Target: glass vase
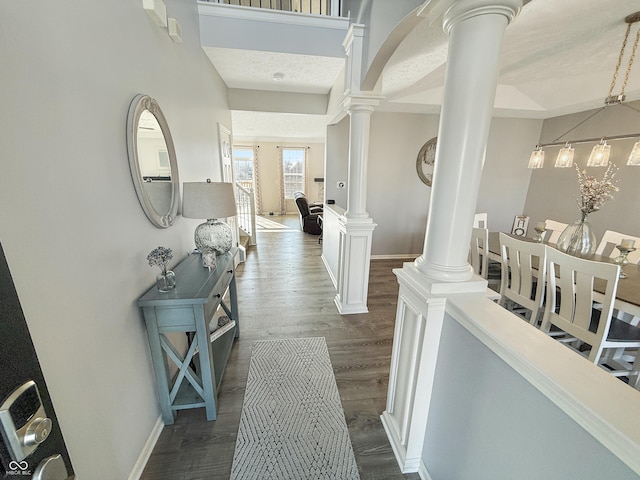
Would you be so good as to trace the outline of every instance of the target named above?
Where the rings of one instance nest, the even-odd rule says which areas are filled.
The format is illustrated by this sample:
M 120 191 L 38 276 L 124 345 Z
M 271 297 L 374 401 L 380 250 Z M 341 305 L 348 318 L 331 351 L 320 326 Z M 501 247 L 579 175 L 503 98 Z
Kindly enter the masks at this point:
M 176 284 L 176 280 L 175 273 L 169 270 L 165 270 L 156 277 L 156 286 L 159 291 L 164 293 L 169 291 L 175 288 Z
M 570 255 L 582 258 L 587 258 L 592 257 L 596 249 L 596 238 L 590 223 L 586 220 L 587 216 L 584 214 L 580 220 L 566 227 L 559 237 L 556 246 L 557 249 Z

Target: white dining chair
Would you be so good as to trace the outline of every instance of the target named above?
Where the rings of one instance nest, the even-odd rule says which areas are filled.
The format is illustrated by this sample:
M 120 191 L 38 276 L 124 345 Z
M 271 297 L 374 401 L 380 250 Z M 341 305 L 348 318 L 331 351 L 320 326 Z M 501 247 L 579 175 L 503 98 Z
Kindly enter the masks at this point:
M 640 387 L 640 365 L 635 360 L 635 350 L 640 347 L 640 329 L 613 317 L 613 308 L 619 277 L 619 267 L 614 264 L 587 260 L 568 255 L 550 247 L 546 247 L 547 284 L 544 314 L 541 330 L 550 334 L 596 364 L 605 367 L 606 371 L 617 377 L 629 377 L 629 384 L 636 388 Z M 593 285 L 596 278 L 604 280 L 607 284 L 600 311 L 593 308 Z M 560 331 L 552 332 L 552 325 Z
M 553 244 L 556 244 L 558 239 L 560 235 L 569 224 L 558 222 L 553 220 L 547 219 L 545 223 L 546 230 L 543 237 L 545 242 Z
M 476 228 L 481 228 L 488 229 L 488 215 L 485 211 L 484 213 L 476 213 L 474 217 L 473 227 Z
M 634 240 L 637 250 L 628 254 L 627 261 L 634 264 L 640 264 L 640 238 L 610 230 L 606 230 L 597 248 L 595 253 L 604 257 L 615 258 L 619 256 L 620 252 L 616 247 L 616 245 L 620 245 L 623 239 L 629 239 Z M 640 317 L 634 316 L 626 312 L 616 310 L 614 312 L 614 316 L 619 319 L 623 320 L 636 326 L 640 325 Z
M 544 244 L 516 239 L 504 233 L 500 233 L 500 246 L 502 261 L 502 268 L 500 292 L 501 296 L 500 304 L 529 321 L 529 323 L 537 327 L 541 317 L 544 298 L 544 293 L 546 266 L 546 248 Z
M 606 230 L 595 252 L 598 255 L 605 256 L 611 258 L 615 258 L 619 256 L 620 252 L 615 246 L 620 245 L 623 239 L 635 240 L 635 252 L 630 252 L 627 257 L 627 262 L 635 264 L 640 264 L 640 237 L 637 237 L 609 230 Z
M 489 256 L 488 245 L 489 231 L 485 228 L 473 228 L 470 244 L 469 257 L 469 262 L 473 268 L 475 273 L 488 281 L 488 287 L 497 292 L 500 284 L 500 276 L 489 270 Z

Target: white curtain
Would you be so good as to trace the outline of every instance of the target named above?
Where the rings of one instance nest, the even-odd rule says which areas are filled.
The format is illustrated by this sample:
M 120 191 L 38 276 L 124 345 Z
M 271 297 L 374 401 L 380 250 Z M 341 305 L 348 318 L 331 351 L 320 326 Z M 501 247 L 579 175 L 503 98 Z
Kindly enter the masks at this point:
M 255 204 L 256 212 L 260 213 L 264 213 L 262 210 L 262 193 L 260 177 L 259 158 L 259 145 L 253 144 L 253 159 L 254 181 L 254 190 Z

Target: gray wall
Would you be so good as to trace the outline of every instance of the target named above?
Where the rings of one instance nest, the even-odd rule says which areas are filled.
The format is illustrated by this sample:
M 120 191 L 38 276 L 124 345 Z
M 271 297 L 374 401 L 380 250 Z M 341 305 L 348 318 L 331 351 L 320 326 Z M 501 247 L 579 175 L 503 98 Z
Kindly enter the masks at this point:
M 443 328 L 422 459 L 433 480 L 455 479 L 460 480 L 564 480 L 568 479 L 599 480 L 606 478 L 619 480 L 638 479 L 637 475 L 570 418 L 451 317 L 447 315 Z
M 367 210 L 377 226 L 373 233 L 372 254 L 381 256 L 398 255 L 414 255 L 422 253 L 431 189 L 419 180 L 416 170 L 416 157 L 423 144 L 437 134 L 439 117 L 435 115 L 390 113 L 376 113 L 372 115 L 368 167 Z M 537 120 L 494 118 L 492 122 L 476 211 L 488 213 L 489 229 L 494 230 L 510 231 L 515 216 L 522 214 L 530 176 L 527 163 L 531 148 L 537 142 L 542 122 Z
M 531 217 L 530 226 L 547 218 L 570 224 L 581 217 L 576 202 L 578 195 L 578 182 L 575 168 L 554 168 L 555 160 L 560 147 L 546 147 L 544 168 L 532 170 L 531 181 L 525 204 L 525 213 Z M 626 166 L 627 159 L 636 139 L 609 142 L 612 146 L 610 161 L 619 167 L 618 178 L 620 191 L 614 194 L 614 199 L 607 202 L 600 211 L 591 214 L 588 219 L 593 224 L 598 241 L 606 230 L 613 230 L 640 237 L 640 225 L 635 214 L 640 206 L 640 167 Z M 589 120 L 569 134 L 562 137 L 559 141 L 636 133 L 640 132 L 640 113 L 622 105 L 608 108 Z M 588 117 L 594 111 L 589 111 L 545 120 L 539 143 L 549 143 Z M 574 162 L 582 169 L 586 169 L 587 173 L 601 178 L 606 168 L 586 167 L 587 160 L 594 143 L 575 146 Z M 630 106 L 640 110 L 640 102 L 631 102 Z
M 196 3 L 179 0 L 165 0 L 168 13 L 182 24 L 183 44 L 177 44 L 145 14 L 141 1 L 109 2 L 0 2 L 0 57 L 2 61 L 2 107 L 0 111 L 0 204 L 0 236 L 77 476 L 85 480 L 127 479 L 158 418 L 159 413 L 146 333 L 136 299 L 153 285 L 157 269 L 148 266 L 145 255 L 159 244 L 174 249 L 174 263 L 193 247 L 193 230 L 198 221 L 178 218 L 174 228 L 158 230 L 146 218 L 137 199 L 129 171 L 125 134 L 127 111 L 133 96 L 142 92 L 158 100 L 173 134 L 181 181 L 220 177 L 217 141 L 217 121 L 231 127 L 225 87 L 199 45 Z
M 430 187 L 421 182 L 417 174 L 416 165 L 417 154 L 424 143 L 437 135 L 439 117 L 432 115 L 389 113 L 373 113 L 371 121 L 368 172 L 367 199 L 367 211 L 377 225 L 373 233 L 372 248 L 372 255 L 418 254 L 422 252 L 430 197 Z
M 489 214 L 488 225 L 489 229 L 495 231 L 511 231 L 514 217 L 523 213 L 526 195 L 529 185 L 531 170 L 527 169 L 528 159 L 532 149 L 531 145 L 536 143 L 542 124 L 541 120 L 532 120 L 494 117 L 492 121 L 476 210 L 478 212 L 485 212 Z M 529 234 L 533 234 L 531 226 Z
M 349 116 L 345 115 L 337 124 L 327 126 L 327 139 L 325 147 L 325 200 L 329 199 L 334 200 L 336 204 L 346 210 L 347 204 L 347 187 L 343 188 L 337 188 L 337 181 L 348 181 L 349 130 Z

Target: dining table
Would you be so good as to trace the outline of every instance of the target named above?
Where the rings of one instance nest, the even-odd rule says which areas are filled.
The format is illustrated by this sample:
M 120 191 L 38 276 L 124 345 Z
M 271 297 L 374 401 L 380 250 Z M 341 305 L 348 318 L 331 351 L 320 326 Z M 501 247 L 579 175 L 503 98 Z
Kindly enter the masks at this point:
M 629 263 L 623 267 L 626 278 L 619 278 L 614 308 L 640 318 L 640 265 Z M 488 255 L 491 260 L 501 262 L 499 232 L 489 232 Z M 601 279 L 594 279 L 594 301 L 602 301 L 605 292 L 606 282 Z M 614 258 L 594 254 L 586 259 L 590 260 L 610 263 L 614 263 Z M 536 242 L 532 238 L 523 237 L 507 234 L 514 238 L 525 241 Z M 555 247 L 554 245 L 543 242 L 551 247 Z

